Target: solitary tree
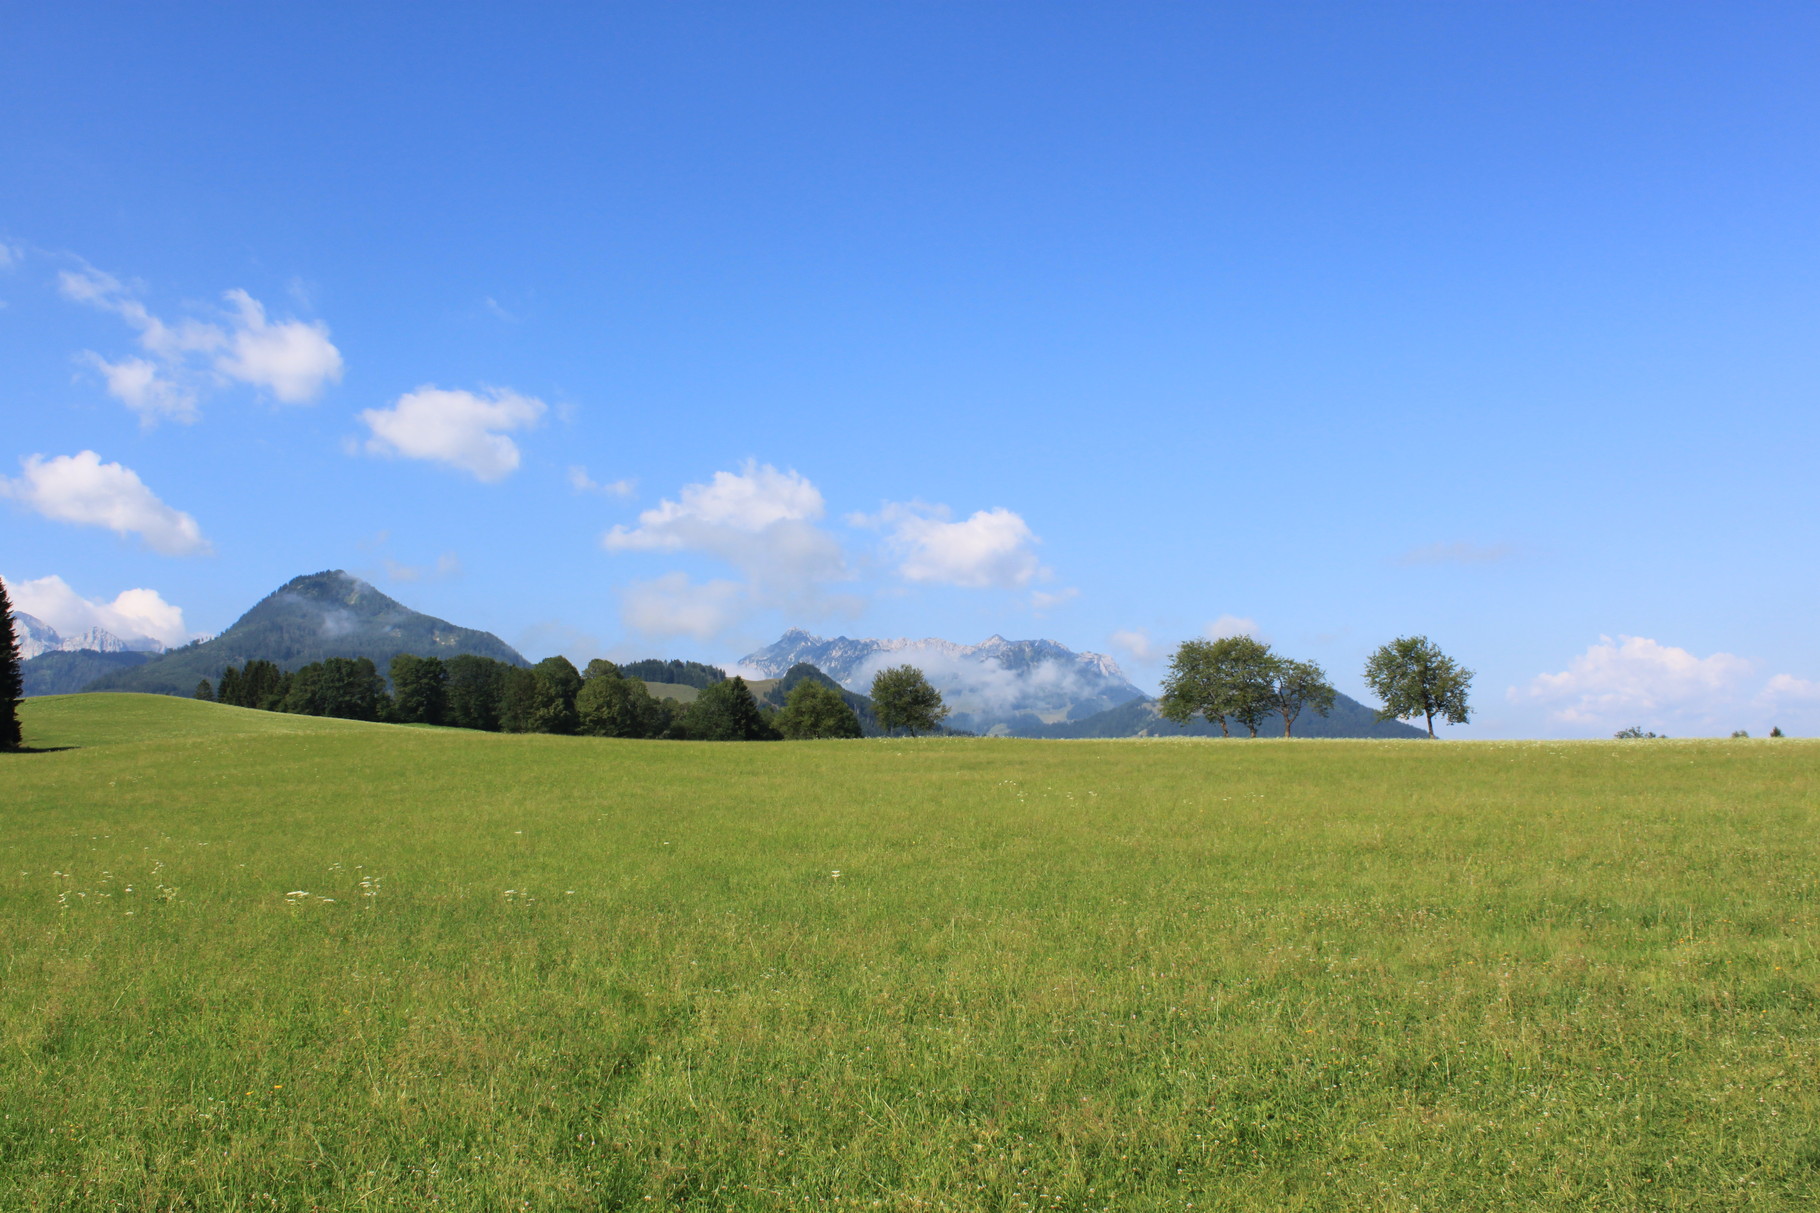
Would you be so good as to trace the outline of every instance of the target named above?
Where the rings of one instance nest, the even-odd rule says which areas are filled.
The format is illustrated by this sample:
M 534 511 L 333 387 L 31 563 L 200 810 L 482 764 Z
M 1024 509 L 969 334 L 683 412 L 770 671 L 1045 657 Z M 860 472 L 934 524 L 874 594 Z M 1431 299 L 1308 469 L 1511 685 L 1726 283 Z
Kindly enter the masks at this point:
M 201 701 L 213 701 L 215 696 L 214 690 L 209 680 L 205 677 L 199 681 L 194 692 L 194 698 Z
M 1274 681 L 1278 660 L 1266 644 L 1245 635 L 1210 640 L 1186 640 L 1173 655 L 1157 710 L 1166 718 L 1185 725 L 1196 713 L 1220 727 L 1223 736 L 1231 736 L 1229 720 L 1237 720 L 1255 737 L 1262 722 L 1277 709 L 1274 696 Z
M 860 722 L 853 708 L 847 704 L 837 689 L 817 680 L 805 678 L 797 683 L 789 692 L 784 706 L 776 718 L 775 725 L 784 738 L 792 740 L 826 738 L 859 738 L 862 734 Z
M 939 691 L 930 684 L 918 667 L 903 665 L 882 670 L 874 678 L 870 692 L 879 726 L 887 732 L 903 729 L 915 736 L 918 732 L 935 732 L 949 713 Z
M 1323 718 L 1332 710 L 1337 694 L 1317 663 L 1278 658 L 1271 682 L 1271 698 L 1274 709 L 1283 717 L 1283 736 L 1291 738 L 1293 724 L 1303 708 L 1310 708 Z
M 22 734 L 17 710 L 22 697 L 22 681 L 21 662 L 11 603 L 4 582 L 0 580 L 0 751 L 18 750 L 22 744 Z
M 1433 722 L 1437 714 L 1450 724 L 1467 723 L 1470 711 L 1467 698 L 1474 672 L 1459 665 L 1424 636 L 1399 638 L 1380 647 L 1370 658 L 1365 669 L 1365 682 L 1386 705 L 1377 714 L 1378 720 L 1425 718 L 1429 738 L 1435 738 Z

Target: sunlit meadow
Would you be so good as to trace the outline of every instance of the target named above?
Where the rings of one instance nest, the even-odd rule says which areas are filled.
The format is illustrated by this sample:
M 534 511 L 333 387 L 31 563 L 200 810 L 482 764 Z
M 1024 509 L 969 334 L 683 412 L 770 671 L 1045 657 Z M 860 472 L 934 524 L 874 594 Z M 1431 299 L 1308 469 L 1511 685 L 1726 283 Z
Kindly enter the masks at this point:
M 1651 1209 L 1820 1208 L 1819 744 L 1799 741 L 1518 743 L 886 741 L 715 745 L 493 735 L 312 720 L 154 697 L 93 695 L 28 701 L 26 740 L 44 751 L 0 759 L 0 1206 L 25 1209 Z

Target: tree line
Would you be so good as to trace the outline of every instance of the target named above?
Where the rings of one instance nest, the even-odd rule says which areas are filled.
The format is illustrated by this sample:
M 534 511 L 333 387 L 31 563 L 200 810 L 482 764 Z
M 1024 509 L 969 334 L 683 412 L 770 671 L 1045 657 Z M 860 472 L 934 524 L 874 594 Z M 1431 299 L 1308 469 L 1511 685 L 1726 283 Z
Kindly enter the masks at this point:
M 1337 694 L 1320 665 L 1279 655 L 1267 644 L 1247 635 L 1209 640 L 1189 640 L 1180 645 L 1172 657 L 1157 710 L 1167 719 L 1184 724 L 1198 713 L 1229 737 L 1232 722 L 1246 728 L 1253 739 L 1273 717 L 1281 719 L 1284 737 L 1291 737 L 1294 723 L 1305 709 L 1324 717 L 1332 710 Z M 1424 637 L 1401 637 L 1380 647 L 1369 658 L 1364 673 L 1366 683 L 1386 705 L 1376 713 L 1379 720 L 1424 718 L 1431 739 L 1437 715 L 1449 723 L 1465 723 L 1469 717 L 1468 693 L 1473 675 Z
M 739 741 L 857 738 L 868 732 L 935 731 L 948 713 L 938 692 L 911 666 L 884 671 L 874 680 L 872 701 L 847 693 L 814 666 L 802 663 L 789 670 L 763 702 L 743 679 L 694 662 L 640 661 L 623 666 L 596 658 L 580 671 L 565 656 L 550 657 L 528 668 L 474 655 L 441 658 L 399 654 L 392 659 L 384 677 L 369 658 L 328 658 L 286 673 L 271 661 L 257 659 L 223 670 L 217 686 L 204 679 L 195 690 L 196 698 L 261 710 L 369 721 L 446 726 L 495 732 L 601 736 L 628 739 Z M 682 675 L 698 693 L 687 703 L 652 695 L 642 674 Z

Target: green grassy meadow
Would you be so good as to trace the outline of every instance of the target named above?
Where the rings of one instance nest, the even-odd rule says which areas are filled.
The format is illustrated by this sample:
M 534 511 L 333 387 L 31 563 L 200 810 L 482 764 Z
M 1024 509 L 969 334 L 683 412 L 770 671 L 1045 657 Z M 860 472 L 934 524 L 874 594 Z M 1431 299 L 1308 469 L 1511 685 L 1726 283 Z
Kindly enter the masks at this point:
M 1798 741 L 1510 743 L 914 740 L 740 745 L 506 736 L 316 720 L 150 696 L 84 695 L 27 701 L 27 744 L 63 750 L 0 757 L 0 1203 L 6 1209 L 1054 1209 L 1173 1210 L 1812 1209 L 1820 1206 L 1820 743 Z

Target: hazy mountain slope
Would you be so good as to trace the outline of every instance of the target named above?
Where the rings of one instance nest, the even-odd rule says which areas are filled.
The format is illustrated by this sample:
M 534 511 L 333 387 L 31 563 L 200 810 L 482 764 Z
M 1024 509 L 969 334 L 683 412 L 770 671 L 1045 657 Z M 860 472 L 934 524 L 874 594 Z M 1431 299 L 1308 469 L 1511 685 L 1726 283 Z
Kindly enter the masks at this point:
M 1092 653 L 1079 653 L 1051 640 L 1010 641 L 995 635 L 979 645 L 963 645 L 940 639 L 825 638 L 794 628 L 773 644 L 742 658 L 741 665 L 772 677 L 782 676 L 796 663 L 812 664 L 850 691 L 865 692 L 879 669 L 904 664 L 916 666 L 941 691 L 951 711 L 948 725 L 973 732 L 1021 732 L 1050 723 L 1083 718 L 1142 696 L 1142 692 L 1130 683 L 1112 658 Z
M 287 671 L 329 657 L 370 658 L 383 670 L 398 653 L 442 657 L 473 654 L 524 666 L 529 664 L 519 653 L 490 633 L 469 629 L 409 609 L 360 579 L 338 570 L 295 578 L 250 609 L 238 621 L 215 638 L 166 653 L 132 669 L 109 673 L 83 689 L 139 691 L 190 696 L 201 679 L 217 680 L 226 666 L 240 666 L 252 658 L 272 661 Z
M 125 650 L 108 651 L 92 650 L 53 650 L 40 653 L 20 664 L 24 697 L 75 693 L 83 690 L 97 679 L 122 669 L 128 669 L 155 659 L 155 654 L 147 651 Z
M 1145 736 L 1220 736 L 1220 728 L 1197 717 L 1185 728 L 1159 716 L 1153 699 L 1144 697 L 1082 719 L 1018 731 L 1020 735 L 1047 738 L 1107 738 Z M 1295 737 L 1344 737 L 1425 738 L 1425 732 L 1400 721 L 1377 721 L 1374 710 L 1341 693 L 1327 718 L 1305 710 L 1294 723 Z M 1260 731 L 1260 736 L 1281 736 L 1281 717 L 1273 717 Z M 1232 721 L 1231 728 L 1240 737 L 1248 736 L 1242 726 Z

